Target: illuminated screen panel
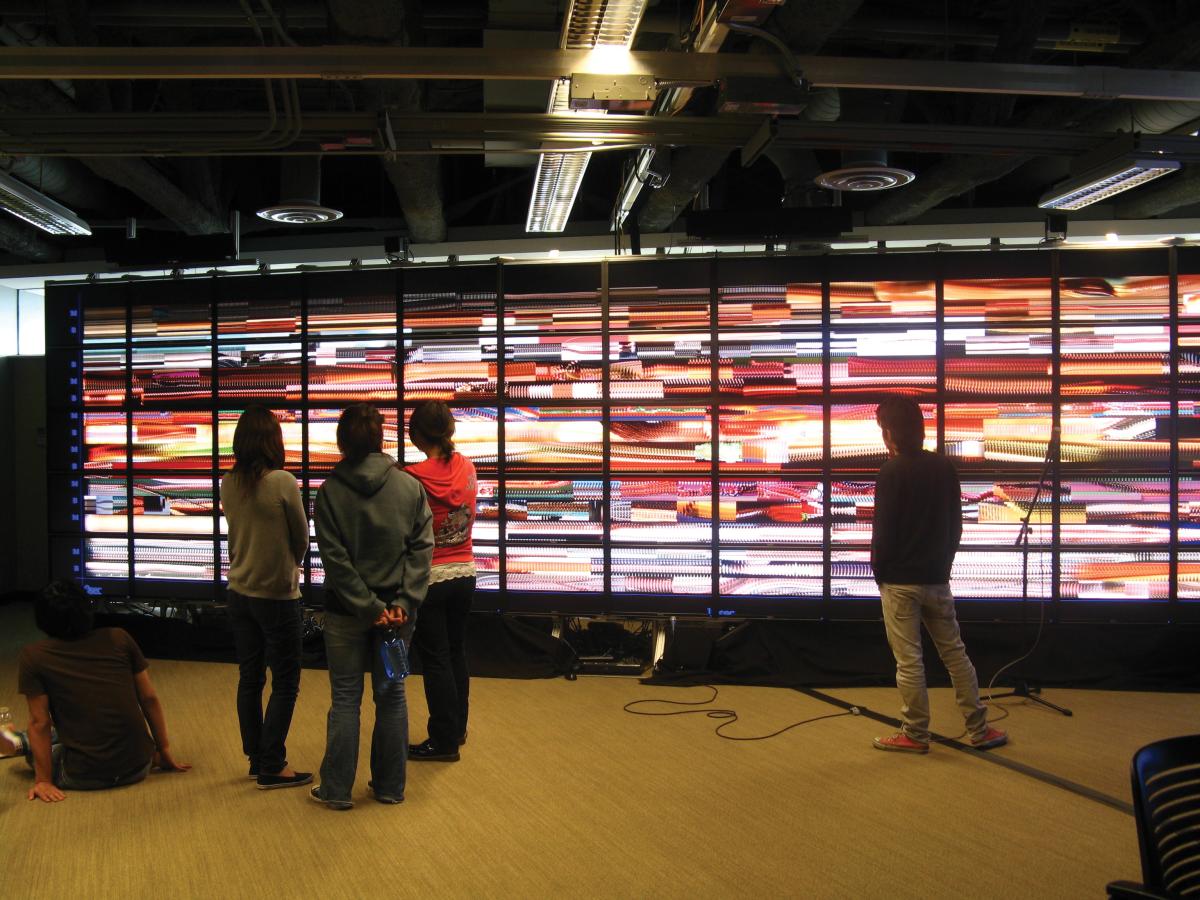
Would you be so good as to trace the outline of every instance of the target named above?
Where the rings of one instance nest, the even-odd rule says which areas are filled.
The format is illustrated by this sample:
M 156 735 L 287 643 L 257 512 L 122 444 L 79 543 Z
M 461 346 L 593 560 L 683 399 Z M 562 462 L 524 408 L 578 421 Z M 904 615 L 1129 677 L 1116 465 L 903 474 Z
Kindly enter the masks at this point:
M 887 459 L 887 452 L 880 430 L 875 418 L 877 403 L 833 405 L 831 409 L 831 462 L 834 468 L 877 468 Z M 926 426 L 925 449 L 936 450 L 936 410 L 932 405 L 921 404 Z M 821 458 L 820 430 L 816 434 L 817 442 L 814 449 L 818 466 Z
M 712 557 L 710 549 L 686 549 L 664 548 L 643 549 L 633 548 L 613 548 L 612 553 L 612 593 L 617 594 L 644 593 L 678 595 L 707 595 L 712 593 Z
M 164 294 L 163 302 L 150 304 L 135 302 L 132 309 L 132 340 L 134 344 L 182 340 L 210 340 L 212 323 L 211 303 L 199 300 L 184 300 L 170 297 L 171 288 L 164 285 L 159 285 Z M 124 311 L 121 310 L 120 337 L 124 337 Z M 112 334 L 111 326 L 116 322 L 110 322 L 110 326 L 104 329 L 105 334 Z M 87 318 L 85 312 L 85 336 Z
M 479 290 L 416 290 L 406 289 L 402 297 L 402 323 L 404 335 L 423 340 L 425 336 L 447 332 L 492 335 L 497 333 L 498 300 L 495 291 Z
M 811 405 L 799 406 L 761 405 L 757 406 L 721 406 L 720 411 L 719 459 L 721 471 L 758 471 L 767 472 L 821 468 L 823 453 L 823 415 L 821 406 Z
M 125 305 L 85 305 L 83 309 L 83 344 L 123 342 L 127 333 L 126 310 Z
M 224 343 L 218 345 L 217 389 L 220 400 L 227 403 L 251 402 L 272 403 L 297 403 L 302 400 L 303 392 L 302 350 L 299 342 L 271 342 L 250 344 Z
M 337 423 L 343 409 L 338 408 L 325 409 L 312 408 L 307 411 L 308 443 L 308 469 L 314 472 L 328 472 L 341 460 L 336 437 Z M 303 444 L 300 431 L 303 412 L 276 411 L 283 428 L 287 460 L 285 466 L 297 471 L 303 463 L 298 452 Z M 382 451 L 396 458 L 398 453 L 399 432 L 397 414 L 395 408 L 377 407 L 383 418 L 383 442 Z M 232 450 L 232 436 L 238 413 L 231 414 L 230 420 L 226 421 L 226 412 L 221 412 L 221 444 L 223 453 L 227 446 Z M 222 468 L 232 464 L 232 457 L 222 458 Z
M 381 339 L 352 342 L 321 341 L 310 344 L 308 354 L 308 401 L 313 404 L 366 402 L 383 404 L 394 403 L 397 393 L 395 366 L 396 352 L 394 340 Z
M 835 393 L 870 391 L 874 393 L 901 393 L 911 395 L 933 394 L 937 388 L 936 332 L 931 329 L 910 329 L 903 331 L 865 331 L 834 328 L 830 337 L 830 384 Z
M 710 335 L 705 332 L 651 332 L 651 333 L 614 337 L 610 347 L 610 397 L 620 400 L 653 400 L 679 398 L 685 402 L 696 395 L 708 395 L 712 381 L 710 349 L 711 345 Z
M 1200 416 L 1198 416 L 1197 402 L 1192 400 L 1179 400 L 1178 411 L 1180 434 L 1178 441 L 1179 472 L 1183 474 L 1189 472 L 1194 473 L 1200 470 Z M 1169 428 L 1169 423 L 1161 423 L 1164 427 Z
M 505 334 L 518 335 L 525 333 L 535 333 L 551 335 L 579 333 L 599 334 L 602 327 L 601 314 L 601 297 L 598 284 L 595 289 L 542 293 L 505 293 Z
M 1184 475 L 1179 478 L 1178 485 L 1178 501 L 1179 543 L 1184 544 L 1200 544 L 1200 478 Z
M 1084 320 L 1101 319 L 1122 320 L 1136 318 L 1153 319 L 1167 319 L 1170 309 L 1170 285 L 1168 276 L 1135 276 L 1131 277 L 1090 277 L 1082 278 L 1064 277 L 1059 280 L 1060 315 L 1063 320 Z
M 285 468 L 295 473 L 303 468 L 303 412 L 299 410 L 274 408 L 270 410 L 280 422 L 285 452 Z M 233 437 L 243 409 L 222 409 L 217 411 L 218 423 L 218 465 L 221 472 L 228 472 L 234 464 L 233 447 Z M 309 434 L 310 466 L 314 465 L 314 434 L 311 423 L 316 418 L 324 422 L 324 417 L 331 414 L 333 418 L 328 430 L 320 433 L 321 437 L 333 442 L 335 459 L 326 466 L 330 468 L 341 456 L 336 451 L 336 441 L 333 431 L 336 427 L 336 418 L 340 410 L 309 410 L 310 430 Z M 386 432 L 387 410 L 381 410 L 385 416 L 385 451 L 387 436 Z M 327 451 L 326 447 L 322 446 L 320 451 Z M 394 428 L 394 412 L 392 419 Z
M 169 345 L 135 345 L 132 352 L 132 397 L 135 405 L 150 407 L 181 401 L 210 401 L 212 391 L 212 362 L 211 343 L 197 343 L 183 346 Z M 115 375 L 106 380 L 106 385 L 112 392 L 110 396 L 116 398 L 117 383 Z M 85 400 L 87 392 L 87 357 L 85 352 Z
M 231 285 L 222 285 L 229 289 L 218 305 L 217 326 L 218 340 L 268 338 L 280 339 L 300 336 L 302 328 L 302 289 L 297 282 L 294 291 L 287 291 L 284 283 L 276 282 L 270 292 L 255 291 L 253 282 L 247 283 L 241 280 Z M 284 276 L 295 283 L 294 276 Z
M 1048 320 L 1052 317 L 1051 280 L 1047 278 L 1012 278 L 1008 279 L 968 279 L 948 280 L 944 282 L 944 308 L 947 321 L 968 320 L 982 322 L 1033 320 Z
M 1178 278 L 1178 293 L 1179 315 L 1183 317 L 1200 317 L 1200 275 L 1186 275 L 1180 274 Z
M 879 598 L 879 590 L 875 582 L 870 563 L 870 552 L 863 550 L 835 550 L 831 552 L 830 569 L 830 599 L 863 598 Z
M 97 578 L 118 578 L 125 579 L 129 577 L 129 544 L 125 538 L 89 538 L 84 541 L 83 555 L 84 559 L 83 570 L 87 576 Z
M 499 552 L 497 547 L 493 545 L 474 544 L 474 551 L 476 570 L 476 590 L 496 592 L 500 590 L 499 559 Z M 474 608 L 481 609 L 481 600 L 477 594 Z
M 1039 466 L 1044 460 L 1052 431 L 1052 409 L 1049 404 L 1029 403 L 949 403 L 945 404 L 945 452 L 961 464 L 971 464 Z M 926 418 L 926 447 L 930 449 L 931 422 Z
M 758 544 L 819 544 L 823 539 L 825 507 L 821 482 L 810 480 L 736 480 L 722 479 L 720 483 L 719 520 L 719 538 L 722 543 L 741 545 Z
M 127 455 L 126 450 L 127 414 L 119 412 L 83 412 L 83 433 L 84 469 L 91 471 L 122 471 L 126 469 Z
M 213 535 L 214 498 L 212 478 L 172 477 L 145 478 L 135 477 L 133 481 L 134 501 L 133 530 L 139 534 L 182 534 Z
M 611 483 L 610 512 L 612 542 L 635 542 L 659 544 L 685 543 L 706 544 L 712 540 L 712 484 L 707 480 L 655 479 L 618 479 Z
M 565 336 L 550 332 L 543 335 L 520 335 L 506 338 L 505 385 L 508 397 L 515 401 L 558 399 L 594 401 L 602 397 L 603 365 L 603 344 L 600 336 Z M 494 363 L 490 371 L 494 380 L 496 372 Z
M 632 332 L 679 331 L 708 332 L 711 320 L 711 300 L 708 285 L 703 286 L 662 288 L 648 287 L 611 287 L 609 294 L 610 327 L 613 337 L 623 337 Z
M 380 290 L 374 293 L 347 296 L 331 292 L 321 292 L 309 295 L 307 327 L 309 337 L 332 337 L 347 334 L 395 337 L 397 326 L 397 297 L 394 291 Z
M 971 327 L 948 327 L 944 333 L 945 390 L 948 395 L 985 395 L 1006 397 L 1032 395 L 1049 395 L 1052 389 L 1051 332 L 1048 327 L 1015 328 L 982 326 Z
M 1195 602 L 1200 601 L 1200 553 L 1179 553 L 1177 581 L 1177 596 L 1180 601 L 1189 602 Z
M 1091 479 L 1062 479 L 1060 504 L 1061 542 L 1065 545 L 1110 544 L 1167 544 L 1170 539 L 1170 480 L 1165 477 L 1146 476 L 1142 477 L 1110 477 Z
M 823 336 L 818 332 L 778 333 L 737 333 L 720 334 L 719 388 L 723 394 L 740 395 L 748 400 L 793 398 L 808 395 L 821 395 L 823 388 Z M 704 384 L 708 386 L 708 376 L 706 372 Z
M 1059 594 L 1064 601 L 1166 601 L 1169 597 L 1169 555 L 1164 552 L 1130 553 L 1089 552 L 1064 552 L 1060 556 L 1061 577 Z
M 456 450 L 472 462 L 480 474 L 496 472 L 499 451 L 497 413 L 495 408 L 481 407 L 457 407 L 452 409 L 456 424 L 453 439 Z M 421 462 L 426 457 L 408 439 L 408 423 L 411 417 L 412 409 L 404 409 L 404 463 Z M 385 441 L 384 452 L 396 455 L 396 433 L 392 433 L 390 448 L 387 423 L 389 413 L 385 413 Z
M 682 407 L 678 408 L 617 406 L 610 410 L 611 470 L 616 471 L 708 471 L 711 467 L 712 437 L 710 408 L 704 407 Z
M 510 545 L 506 550 L 507 573 L 507 590 L 514 592 L 602 592 L 604 585 L 604 552 L 598 547 L 527 547 Z
M 1106 324 L 1089 327 L 1062 326 L 1060 352 L 1063 396 L 1101 395 L 1106 396 L 1137 395 L 1142 396 L 1168 396 L 1170 382 L 1170 329 L 1168 324 L 1131 326 Z
M 453 401 L 458 400 L 495 400 L 498 376 L 497 361 L 497 340 L 493 337 L 462 336 L 458 338 L 433 338 L 422 341 L 409 339 L 405 341 L 403 359 L 403 395 L 406 402 L 429 400 Z M 395 390 L 394 375 L 388 374 L 393 380 L 392 390 Z
M 558 471 L 599 470 L 603 464 L 603 428 L 600 407 L 508 407 L 505 411 L 505 464 L 509 471 Z
M 499 529 L 500 511 L 498 494 L 499 488 L 497 480 L 478 478 L 477 483 L 476 518 L 472 534 L 473 542 L 495 543 L 499 537 Z
M 506 484 L 506 533 L 509 538 L 539 538 L 558 541 L 571 540 L 599 540 L 602 536 L 603 483 L 598 477 L 590 480 L 509 480 Z
M 934 323 L 936 311 L 936 284 L 932 281 L 879 281 L 875 282 L 831 282 L 830 290 L 831 322 L 836 323 Z
M 201 582 L 212 582 L 214 578 L 214 549 L 212 540 L 178 540 L 154 538 L 137 538 L 134 542 L 134 556 L 136 576 L 140 579 Z
M 720 557 L 719 592 L 723 597 L 744 596 L 777 596 L 819 598 L 824 596 L 824 566 L 821 551 L 778 551 L 721 549 Z
M 951 575 L 951 589 L 956 598 L 993 599 L 1022 598 L 1022 583 L 1023 553 L 1015 551 L 960 551 L 955 558 Z M 1048 548 L 1040 552 L 1033 550 L 1029 553 L 1026 574 L 1029 599 L 1050 599 L 1052 595 L 1052 552 Z
M 90 477 L 83 479 L 84 501 L 84 531 L 91 533 L 127 534 L 129 524 L 127 482 L 124 476 L 120 477 Z
M 1170 403 L 1162 401 L 1128 402 L 1103 400 L 1089 403 L 1075 402 L 1061 404 L 1062 432 L 1061 460 L 1065 466 L 1082 466 L 1168 468 L 1171 450 L 1169 437 L 1170 417 Z
M 1177 351 L 1179 378 L 1179 393 L 1181 397 L 1195 398 L 1200 395 L 1200 322 L 1181 321 L 1178 325 Z
M 718 292 L 718 322 L 721 329 L 746 327 L 771 328 L 820 323 L 822 316 L 822 286 L 820 282 L 803 283 L 721 286 Z
M 111 349 L 85 349 L 82 354 L 83 388 L 83 405 L 89 409 L 120 407 L 126 402 L 126 356 L 123 348 Z

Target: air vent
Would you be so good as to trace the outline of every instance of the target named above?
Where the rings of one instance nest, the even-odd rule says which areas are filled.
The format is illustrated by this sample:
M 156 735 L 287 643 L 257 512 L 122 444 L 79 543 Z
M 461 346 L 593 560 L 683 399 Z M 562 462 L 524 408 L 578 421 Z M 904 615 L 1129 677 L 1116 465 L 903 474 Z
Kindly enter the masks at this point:
M 257 211 L 257 215 L 261 218 L 278 223 L 295 225 L 316 224 L 338 220 L 344 215 L 341 211 L 305 201 L 286 202 L 264 208 Z
M 307 157 L 284 157 L 281 162 L 281 196 L 286 199 L 257 211 L 258 217 L 277 223 L 289 225 L 305 225 L 326 223 L 340 219 L 343 215 L 342 211 L 320 205 L 320 157 Z
M 914 180 L 915 174 L 908 170 L 888 166 L 867 165 L 842 168 L 823 173 L 815 178 L 815 184 L 830 190 L 859 192 L 884 190 L 906 185 Z

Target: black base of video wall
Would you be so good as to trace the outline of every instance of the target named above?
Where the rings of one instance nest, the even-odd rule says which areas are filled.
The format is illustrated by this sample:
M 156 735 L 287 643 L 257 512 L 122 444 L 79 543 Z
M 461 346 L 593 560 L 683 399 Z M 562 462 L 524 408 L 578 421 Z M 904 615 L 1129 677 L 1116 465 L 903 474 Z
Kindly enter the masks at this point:
M 1200 621 L 1200 253 L 1187 247 L 1155 250 L 993 252 L 824 256 L 641 258 L 570 264 L 506 264 L 115 280 L 49 286 L 47 296 L 49 500 L 53 573 L 77 577 L 94 595 L 152 603 L 208 602 L 220 598 L 228 562 L 224 523 L 215 500 L 238 416 L 251 402 L 270 405 L 282 422 L 288 459 L 309 503 L 338 459 L 334 431 L 341 408 L 366 399 L 385 416 L 385 449 L 403 463 L 422 458 L 406 440 L 406 418 L 419 400 L 444 399 L 455 409 L 458 447 L 479 470 L 476 608 L 505 612 L 863 620 L 880 614 L 868 558 L 875 473 L 885 456 L 873 409 L 888 392 L 914 396 L 926 411 L 927 445 L 954 458 L 962 480 L 964 537 L 951 582 L 964 620 L 1047 621 Z M 319 605 L 325 576 L 314 540 L 302 577 L 306 600 Z M 1016 545 L 1028 519 L 1028 547 Z

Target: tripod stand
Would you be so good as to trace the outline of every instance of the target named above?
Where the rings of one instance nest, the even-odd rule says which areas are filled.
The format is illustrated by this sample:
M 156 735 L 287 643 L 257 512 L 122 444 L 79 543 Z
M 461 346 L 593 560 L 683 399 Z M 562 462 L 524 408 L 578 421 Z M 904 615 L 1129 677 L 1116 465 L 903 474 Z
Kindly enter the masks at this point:
M 1061 427 L 1055 426 L 1048 444 L 1042 468 L 1032 500 L 1022 520 L 1020 530 L 1014 545 L 1022 549 L 1022 613 L 1021 620 L 1023 628 L 1027 624 L 1029 547 L 1030 524 L 1048 477 L 1053 458 L 1061 437 Z M 1040 695 L 1041 688 L 1019 679 L 1012 690 L 998 694 L 989 694 L 989 700 L 1011 697 L 1019 697 L 1036 702 L 1065 716 L 1073 716 L 1071 710 L 1048 701 Z M 1002 667 L 993 678 L 993 683 L 1004 670 L 1029 657 L 1039 644 L 1044 626 L 1045 612 L 1045 597 L 1040 601 L 1038 631 L 1034 643 L 1026 653 Z

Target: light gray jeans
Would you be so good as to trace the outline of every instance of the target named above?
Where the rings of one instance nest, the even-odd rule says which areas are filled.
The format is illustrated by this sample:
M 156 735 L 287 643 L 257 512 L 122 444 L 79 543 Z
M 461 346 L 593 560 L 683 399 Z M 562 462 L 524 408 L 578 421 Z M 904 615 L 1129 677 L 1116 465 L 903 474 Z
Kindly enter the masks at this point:
M 986 709 L 980 702 L 977 676 L 961 639 L 950 585 L 908 585 L 882 584 L 881 588 L 882 606 L 887 636 L 897 664 L 896 682 L 901 695 L 901 716 L 903 732 L 913 740 L 928 742 L 930 715 L 921 638 L 921 624 L 925 625 L 948 672 L 955 690 L 957 702 L 971 737 L 981 736 L 987 731 Z

